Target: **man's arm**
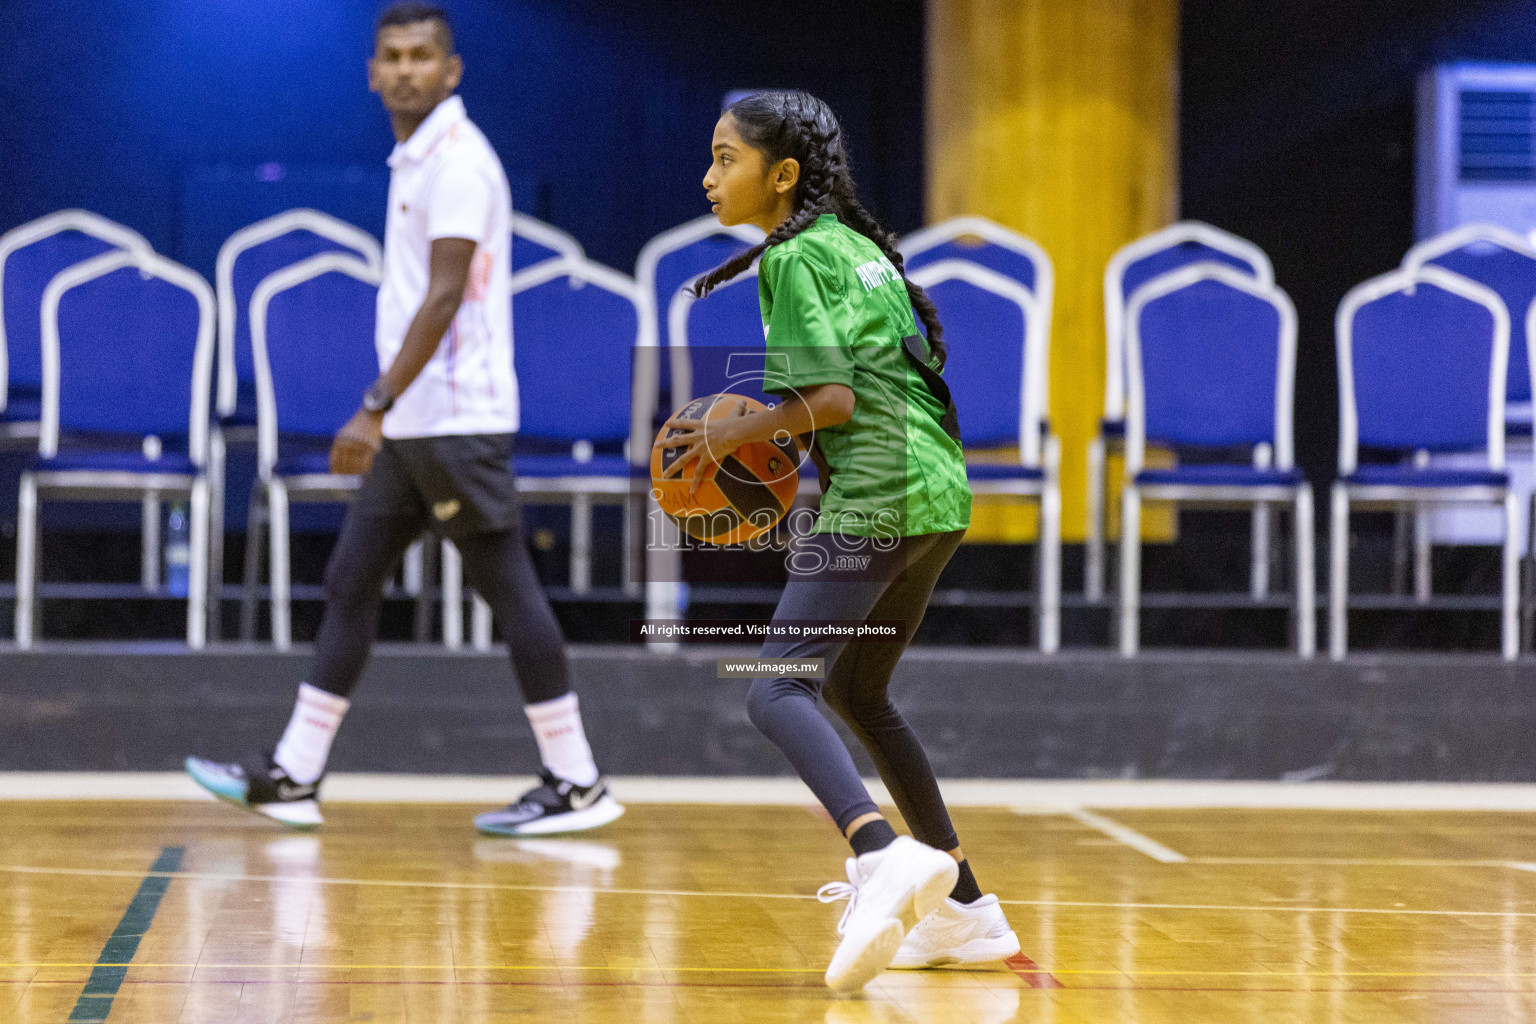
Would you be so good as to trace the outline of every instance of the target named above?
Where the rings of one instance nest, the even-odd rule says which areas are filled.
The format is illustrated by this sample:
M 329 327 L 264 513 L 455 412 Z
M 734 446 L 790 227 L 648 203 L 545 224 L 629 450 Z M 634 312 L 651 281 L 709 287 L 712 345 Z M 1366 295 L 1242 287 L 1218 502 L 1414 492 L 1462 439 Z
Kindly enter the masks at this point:
M 431 242 L 428 289 L 426 296 L 411 323 L 394 361 L 377 383 L 390 397 L 398 397 L 410 386 L 435 353 L 461 303 L 476 245 L 471 239 L 441 238 Z M 333 473 L 354 475 L 366 473 L 381 443 L 384 413 L 360 409 L 337 434 L 331 450 L 330 467 Z

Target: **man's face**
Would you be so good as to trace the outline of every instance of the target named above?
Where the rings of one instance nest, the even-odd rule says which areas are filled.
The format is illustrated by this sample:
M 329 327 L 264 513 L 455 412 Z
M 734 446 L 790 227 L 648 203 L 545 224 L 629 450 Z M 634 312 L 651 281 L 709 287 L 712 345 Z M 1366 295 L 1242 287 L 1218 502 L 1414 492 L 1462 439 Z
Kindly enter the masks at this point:
M 424 21 L 410 24 L 386 26 L 379 31 L 374 55 L 368 63 L 370 89 L 379 94 L 386 109 L 395 114 L 424 116 L 454 92 L 462 76 L 462 62 L 458 56 L 449 52 L 441 27 L 436 21 Z

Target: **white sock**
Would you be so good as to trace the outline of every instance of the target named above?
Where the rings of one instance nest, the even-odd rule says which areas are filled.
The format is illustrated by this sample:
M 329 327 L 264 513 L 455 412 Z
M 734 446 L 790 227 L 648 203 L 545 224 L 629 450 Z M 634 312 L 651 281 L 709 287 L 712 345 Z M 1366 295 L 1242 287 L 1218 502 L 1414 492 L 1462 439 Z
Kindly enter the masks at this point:
M 324 772 L 331 744 L 349 705 L 347 699 L 301 682 L 293 713 L 273 756 L 275 762 L 298 784 L 314 783 Z
M 524 706 L 535 735 L 543 764 L 555 776 L 584 787 L 596 781 L 599 774 L 584 732 L 576 694 L 571 692 L 554 699 Z

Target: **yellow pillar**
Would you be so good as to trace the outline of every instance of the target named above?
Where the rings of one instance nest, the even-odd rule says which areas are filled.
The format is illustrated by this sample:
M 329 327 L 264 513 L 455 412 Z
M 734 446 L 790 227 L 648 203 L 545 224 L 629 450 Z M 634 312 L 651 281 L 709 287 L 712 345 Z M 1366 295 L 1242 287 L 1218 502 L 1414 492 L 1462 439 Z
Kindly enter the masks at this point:
M 1050 380 L 1052 425 L 1063 447 L 1062 483 L 1064 539 L 1082 540 L 1086 525 L 1086 448 L 1102 413 L 1105 364 L 1102 274 L 1109 257 L 1122 244 L 1173 221 L 1177 211 L 1178 0 L 927 0 L 927 215 L 930 223 L 962 214 L 981 214 L 1032 237 L 1051 255 L 1056 273 Z

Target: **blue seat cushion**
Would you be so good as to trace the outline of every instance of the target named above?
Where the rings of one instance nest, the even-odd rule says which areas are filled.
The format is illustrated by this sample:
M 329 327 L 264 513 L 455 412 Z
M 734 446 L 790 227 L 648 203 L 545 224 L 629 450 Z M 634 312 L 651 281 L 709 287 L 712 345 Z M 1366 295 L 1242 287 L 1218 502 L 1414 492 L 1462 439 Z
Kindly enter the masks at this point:
M 177 454 L 166 454 L 152 462 L 138 452 L 117 450 L 78 450 L 61 452 L 51 458 L 36 458 L 31 465 L 32 470 L 40 472 L 71 471 L 124 472 L 145 474 L 160 473 L 195 475 L 198 471 L 188 456 Z
M 1346 483 L 1352 485 L 1436 488 L 1449 487 L 1507 486 L 1509 481 L 1508 473 L 1502 471 L 1471 469 L 1442 469 L 1438 468 L 1416 469 L 1410 465 L 1360 465 L 1354 473 L 1345 478 Z
M 649 475 L 649 468 L 645 466 L 634 466 L 621 455 L 596 454 L 589 461 L 581 462 L 568 455 L 514 455 L 512 463 L 515 474 L 525 478 L 588 477 L 640 477 Z
M 1295 486 L 1305 481 L 1300 469 L 1260 469 L 1249 465 L 1233 464 L 1192 464 L 1173 468 L 1144 470 L 1137 474 L 1136 484 L 1146 486 L 1169 485 L 1177 486 L 1252 487 Z
M 281 477 L 316 475 L 326 475 L 330 473 L 328 449 L 293 453 L 280 457 L 273 466 L 273 475 Z
M 966 467 L 967 477 L 972 480 L 982 481 L 1015 480 L 1036 480 L 1043 479 L 1043 470 L 1014 464 L 967 463 Z

